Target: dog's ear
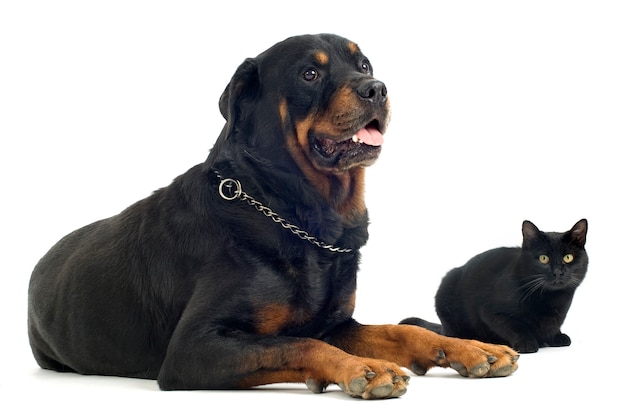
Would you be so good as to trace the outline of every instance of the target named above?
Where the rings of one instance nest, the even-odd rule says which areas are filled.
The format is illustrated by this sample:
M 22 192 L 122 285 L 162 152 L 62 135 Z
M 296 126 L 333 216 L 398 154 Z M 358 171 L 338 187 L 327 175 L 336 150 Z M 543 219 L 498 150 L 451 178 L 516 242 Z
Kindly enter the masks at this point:
M 259 81 L 257 60 L 253 58 L 248 58 L 240 65 L 226 87 L 220 98 L 219 103 L 220 112 L 227 121 L 227 131 L 231 134 L 235 126 L 243 127 L 246 123 L 247 112 L 248 104 L 255 100 L 259 92 Z

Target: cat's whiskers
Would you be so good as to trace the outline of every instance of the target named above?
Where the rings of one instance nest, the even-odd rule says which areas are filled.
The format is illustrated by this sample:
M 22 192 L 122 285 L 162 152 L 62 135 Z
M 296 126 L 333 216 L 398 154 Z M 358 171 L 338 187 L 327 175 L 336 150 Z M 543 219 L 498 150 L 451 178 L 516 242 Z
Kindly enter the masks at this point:
M 571 287 L 577 288 L 575 287 L 577 287 L 582 283 L 584 276 L 580 276 L 577 274 L 574 273 L 570 275 Z
M 534 293 L 538 291 L 543 292 L 545 282 L 543 274 L 536 274 L 529 277 L 529 281 L 521 285 L 520 288 L 523 292 L 520 302 L 524 302 L 526 300 Z

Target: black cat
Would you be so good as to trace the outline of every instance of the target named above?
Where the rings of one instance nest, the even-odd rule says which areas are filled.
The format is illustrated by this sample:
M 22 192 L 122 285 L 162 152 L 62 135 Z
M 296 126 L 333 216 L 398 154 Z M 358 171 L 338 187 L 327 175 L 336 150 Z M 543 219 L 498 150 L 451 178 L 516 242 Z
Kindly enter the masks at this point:
M 436 309 L 441 325 L 416 318 L 407 318 L 400 324 L 414 324 L 444 335 L 509 345 L 521 353 L 535 352 L 542 346 L 570 346 L 571 339 L 560 330 L 570 306 L 576 289 L 585 277 L 588 265 L 588 258 L 585 248 L 587 229 L 587 219 L 582 219 L 575 224 L 571 230 L 563 233 L 540 231 L 531 221 L 524 221 L 522 226 L 523 242 L 521 247 L 512 248 L 504 247 L 490 250 L 474 257 L 463 266 L 452 270 L 443 278 L 435 298 Z

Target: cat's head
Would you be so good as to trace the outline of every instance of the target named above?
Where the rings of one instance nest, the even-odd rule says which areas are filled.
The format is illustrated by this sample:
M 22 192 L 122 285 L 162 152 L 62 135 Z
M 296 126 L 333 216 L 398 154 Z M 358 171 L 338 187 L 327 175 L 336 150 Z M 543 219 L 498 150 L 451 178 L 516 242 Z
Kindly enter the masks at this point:
M 522 249 L 529 285 L 536 285 L 537 289 L 546 290 L 575 289 L 583 280 L 587 270 L 588 258 L 585 248 L 587 229 L 588 224 L 586 219 L 581 219 L 568 232 L 542 232 L 531 222 L 527 220 L 523 222 L 522 227 L 523 240 Z

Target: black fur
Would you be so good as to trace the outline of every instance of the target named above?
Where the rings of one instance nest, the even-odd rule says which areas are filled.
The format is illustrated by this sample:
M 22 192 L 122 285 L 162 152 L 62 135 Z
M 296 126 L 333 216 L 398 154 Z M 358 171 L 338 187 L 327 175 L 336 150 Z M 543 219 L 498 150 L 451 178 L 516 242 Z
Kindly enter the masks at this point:
M 262 367 L 249 357 L 291 341 L 291 337 L 329 338 L 337 326 L 352 323 L 349 305 L 356 287 L 359 250 L 368 239 L 366 210 L 346 220 L 301 173 L 301 168 L 286 148 L 286 133 L 295 130 L 293 121 L 324 108 L 333 90 L 350 78 L 354 84 L 373 81 L 371 74 L 361 74 L 362 53 L 350 56 L 344 51 L 347 40 L 330 35 L 293 37 L 239 66 L 221 98 L 219 107 L 227 122 L 205 163 L 199 164 L 174 180 L 172 184 L 110 218 L 93 223 L 66 236 L 45 255 L 33 272 L 29 290 L 29 335 L 34 356 L 43 369 L 158 379 L 162 388 L 237 388 L 242 378 Z M 219 176 L 239 179 L 246 192 L 323 242 L 353 249 L 351 253 L 334 253 L 305 242 L 241 200 L 226 201 L 218 195 Z M 257 334 L 258 311 L 274 303 L 293 305 L 296 316 L 271 337 Z M 326 52 L 335 62 L 334 73 L 314 85 L 302 81 L 301 72 L 314 49 Z M 289 119 L 281 122 L 278 104 L 283 97 L 288 103 Z
M 521 248 L 497 248 L 478 255 L 461 267 L 451 270 L 443 279 L 435 298 L 436 310 L 442 324 L 433 323 L 417 318 L 404 319 L 401 323 L 417 325 L 445 335 L 509 345 L 521 353 L 535 352 L 542 346 L 568 346 L 571 342 L 569 337 L 560 331 L 574 296 L 575 291 L 585 277 L 589 259 L 585 249 L 587 227 L 587 221 L 583 218 L 570 230 L 564 233 L 542 232 L 531 222 L 525 221 L 522 226 L 523 243 Z M 545 264 L 539 260 L 542 255 L 548 256 L 549 260 L 544 260 Z M 573 260 L 568 262 L 563 258 L 572 254 Z
M 371 64 L 353 41 L 327 34 L 292 37 L 241 64 L 220 98 L 219 107 L 227 122 L 206 160 L 175 179 L 173 183 L 116 215 L 77 230 L 59 241 L 34 268 L 29 289 L 28 326 L 32 352 L 42 369 L 157 379 L 161 389 L 218 389 L 241 388 L 278 382 L 301 382 L 316 393 L 335 383 L 351 396 L 368 399 L 398 397 L 406 392 L 408 377 L 402 367 L 424 374 L 431 366 L 451 367 L 466 376 L 491 377 L 511 375 L 517 368 L 517 354 L 508 348 L 451 340 L 414 326 L 362 325 L 351 318 L 355 305 L 356 278 L 361 248 L 368 240 L 368 217 L 364 199 L 364 169 L 377 160 L 390 113 L 385 84 L 373 78 Z M 231 188 L 219 188 L 226 178 Z

